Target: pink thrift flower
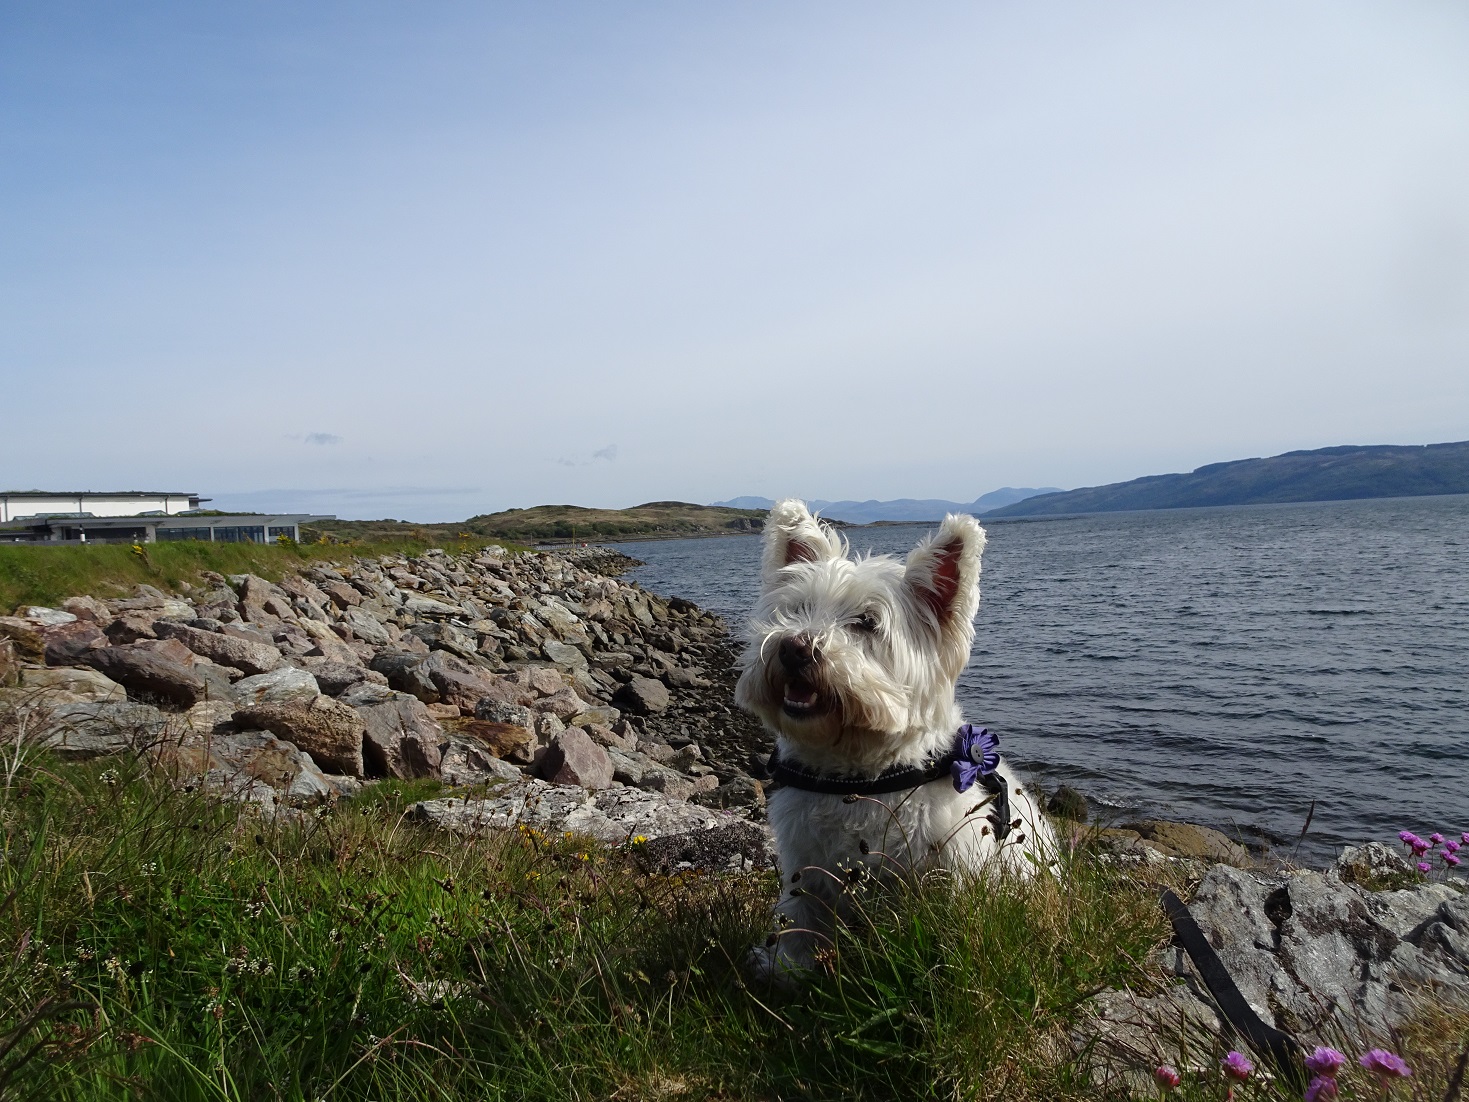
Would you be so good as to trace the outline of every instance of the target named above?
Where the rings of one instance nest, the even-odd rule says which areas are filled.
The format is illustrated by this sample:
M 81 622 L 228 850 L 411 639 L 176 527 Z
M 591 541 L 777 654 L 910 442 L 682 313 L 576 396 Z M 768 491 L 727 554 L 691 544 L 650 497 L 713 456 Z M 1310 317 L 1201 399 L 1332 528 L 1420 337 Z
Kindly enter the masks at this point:
M 1228 1077 L 1242 1082 L 1248 1079 L 1254 1069 L 1252 1062 L 1242 1054 L 1236 1051 L 1231 1051 L 1221 1062 L 1221 1066 Z
M 1385 1087 L 1395 1079 L 1408 1077 L 1412 1074 L 1411 1070 L 1402 1058 L 1384 1049 L 1374 1048 L 1362 1056 L 1359 1060 L 1360 1065 L 1370 1073 L 1377 1077 L 1380 1083 Z
M 1448 852 L 1442 855 L 1442 859 L 1446 866 L 1455 867 L 1460 866 L 1461 859 L 1452 852 Z
M 1400 832 L 1398 836 L 1401 842 L 1410 846 L 1419 840 L 1413 832 L 1406 830 Z
M 1464 844 L 1469 844 L 1469 831 L 1461 832 L 1461 842 Z
M 1346 1057 L 1339 1051 L 1327 1046 L 1317 1046 L 1312 1054 L 1305 1061 L 1305 1068 L 1311 1076 L 1334 1077 L 1346 1063 Z
M 1304 1097 L 1304 1102 L 1334 1102 L 1338 1097 L 1338 1086 L 1335 1079 L 1330 1076 L 1323 1075 L 1312 1079 L 1307 1087 Z
M 1417 863 L 1417 870 L 1425 874 L 1431 872 L 1432 866 L 1427 862 L 1421 861 Z
M 1441 833 L 1435 832 L 1430 835 L 1430 841 L 1436 845 L 1442 844 L 1445 840 L 1444 836 Z
M 1410 844 L 1414 854 L 1420 856 L 1431 848 L 1431 844 L 1423 839 L 1416 839 Z
M 1444 844 L 1444 848 L 1450 853 L 1456 853 L 1461 847 L 1461 843 L 1453 840 L 1447 840 Z
M 1170 1065 L 1165 1064 L 1155 1068 L 1153 1075 L 1156 1083 L 1163 1092 L 1169 1092 L 1177 1088 L 1181 1082 L 1181 1077 L 1178 1071 Z

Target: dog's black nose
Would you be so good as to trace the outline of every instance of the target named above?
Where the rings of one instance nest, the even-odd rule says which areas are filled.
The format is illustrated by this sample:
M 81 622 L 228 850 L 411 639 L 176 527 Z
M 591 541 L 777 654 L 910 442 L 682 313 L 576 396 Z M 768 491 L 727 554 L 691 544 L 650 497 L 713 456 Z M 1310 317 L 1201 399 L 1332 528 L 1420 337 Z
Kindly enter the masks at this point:
M 785 638 L 781 643 L 779 649 L 779 658 L 781 663 L 788 671 L 795 672 L 801 671 L 814 664 L 815 658 L 813 644 L 811 638 L 803 633 Z

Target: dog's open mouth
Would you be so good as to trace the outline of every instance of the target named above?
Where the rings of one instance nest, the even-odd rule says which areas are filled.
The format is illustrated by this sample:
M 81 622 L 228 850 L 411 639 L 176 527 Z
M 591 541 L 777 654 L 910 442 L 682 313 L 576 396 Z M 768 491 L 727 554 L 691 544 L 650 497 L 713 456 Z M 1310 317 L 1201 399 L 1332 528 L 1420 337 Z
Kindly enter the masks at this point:
M 804 718 L 820 714 L 826 710 L 827 700 L 816 687 L 801 679 L 791 679 L 784 688 L 783 710 L 786 715 L 795 718 Z

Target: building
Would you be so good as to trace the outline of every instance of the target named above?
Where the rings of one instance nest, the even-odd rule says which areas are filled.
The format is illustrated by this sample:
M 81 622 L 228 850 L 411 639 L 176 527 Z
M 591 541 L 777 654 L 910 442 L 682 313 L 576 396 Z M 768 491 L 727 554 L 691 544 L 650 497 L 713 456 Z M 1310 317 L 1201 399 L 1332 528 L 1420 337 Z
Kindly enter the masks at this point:
M 49 492 L 32 490 L 0 492 L 0 525 L 19 519 L 50 516 L 103 517 L 132 516 L 158 514 L 172 515 L 199 508 L 201 502 L 210 500 L 193 493 L 141 492 Z
M 194 540 L 210 542 L 271 542 L 282 536 L 299 541 L 301 525 L 316 521 L 334 520 L 334 516 L 238 514 L 207 514 L 198 512 L 199 503 L 210 500 L 196 494 L 124 492 L 115 493 L 26 491 L 0 493 L 0 542 L 55 543 L 143 543 Z

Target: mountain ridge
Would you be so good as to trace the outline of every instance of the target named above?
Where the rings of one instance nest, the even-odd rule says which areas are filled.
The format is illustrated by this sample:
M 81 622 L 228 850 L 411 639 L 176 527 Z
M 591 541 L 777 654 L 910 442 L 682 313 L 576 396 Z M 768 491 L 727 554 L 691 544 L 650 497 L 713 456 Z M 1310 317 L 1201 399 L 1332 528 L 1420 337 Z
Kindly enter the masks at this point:
M 827 518 L 853 524 L 866 524 L 880 521 L 901 522 L 938 522 L 948 513 L 966 513 L 981 515 L 1036 495 L 1061 492 L 1055 487 L 1031 488 L 1001 487 L 967 503 L 938 499 L 847 500 L 843 501 L 808 500 L 807 504 Z M 776 503 L 773 499 L 754 496 L 742 496 L 719 502 L 711 503 L 711 507 L 734 509 L 768 509 Z
M 1469 493 L 1469 440 L 1425 445 L 1343 445 L 1207 464 L 1187 473 L 1149 475 L 1122 482 L 1039 495 L 1007 505 L 989 514 L 996 518 L 1065 515 L 1080 513 L 1421 496 Z

